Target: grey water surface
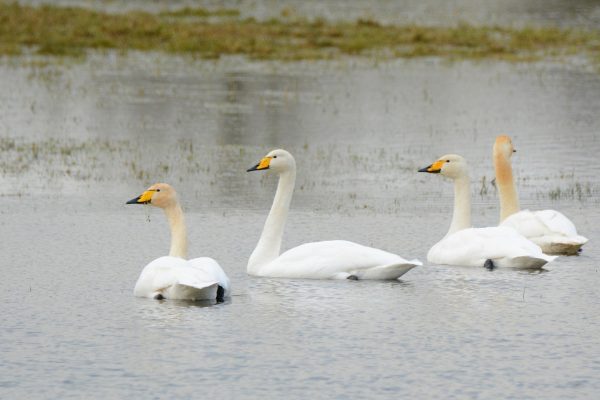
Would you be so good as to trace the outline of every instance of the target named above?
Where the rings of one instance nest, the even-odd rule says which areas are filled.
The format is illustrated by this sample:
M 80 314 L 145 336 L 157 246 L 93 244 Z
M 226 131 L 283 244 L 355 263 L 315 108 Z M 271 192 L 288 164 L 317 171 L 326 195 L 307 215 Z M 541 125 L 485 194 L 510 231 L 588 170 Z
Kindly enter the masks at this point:
M 84 62 L 40 63 L 25 57 L 1 60 L 0 71 L 0 226 L 2 286 L 0 293 L 0 398 L 224 398 L 247 399 L 282 398 L 446 398 L 593 399 L 600 393 L 600 284 L 598 239 L 600 235 L 600 74 L 581 65 L 564 64 L 449 63 L 434 59 L 380 62 L 356 60 L 304 63 L 252 62 L 236 57 L 211 62 L 151 53 L 93 54 Z M 472 165 L 473 224 L 484 227 L 497 223 L 498 211 L 491 159 L 493 139 L 503 132 L 511 135 L 518 150 L 513 161 L 523 208 L 556 208 L 570 217 L 589 241 L 580 257 L 561 257 L 539 273 L 440 266 L 426 263 L 426 251 L 446 233 L 452 212 L 452 185 L 440 177 L 415 172 L 446 152 L 462 153 Z M 244 172 L 275 146 L 286 148 L 297 157 L 298 180 L 282 248 L 316 240 L 347 239 L 425 261 L 396 282 L 290 280 L 253 278 L 245 275 L 246 262 L 258 239 L 275 190 L 276 176 Z M 168 252 L 168 226 L 159 209 L 124 204 L 157 180 L 169 182 L 178 190 L 187 216 L 191 257 L 210 256 L 219 261 L 232 280 L 233 296 L 218 305 L 133 298 L 132 289 L 144 264 Z

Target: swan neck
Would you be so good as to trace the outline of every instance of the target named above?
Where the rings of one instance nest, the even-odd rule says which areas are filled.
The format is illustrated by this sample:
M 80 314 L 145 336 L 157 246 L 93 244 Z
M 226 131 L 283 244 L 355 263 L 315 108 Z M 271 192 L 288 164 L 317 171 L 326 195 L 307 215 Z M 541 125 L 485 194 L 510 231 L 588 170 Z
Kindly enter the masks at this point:
M 494 163 L 496 179 L 496 184 L 499 192 L 500 202 L 500 223 L 513 214 L 519 212 L 520 209 L 516 187 L 514 181 L 512 167 L 509 159 L 495 150 L 494 155 Z
M 183 212 L 181 207 L 177 202 L 175 204 L 164 209 L 168 221 L 170 226 L 171 234 L 171 245 L 169 255 L 174 257 L 187 258 L 187 235 Z
M 280 174 L 279 180 L 274 200 L 258 243 L 249 260 L 247 269 L 249 273 L 254 274 L 263 266 L 274 260 L 279 256 L 284 229 L 294 189 L 296 172 L 294 167 Z
M 454 207 L 452 221 L 447 236 L 458 231 L 471 227 L 471 197 L 469 175 L 464 175 L 454 180 Z

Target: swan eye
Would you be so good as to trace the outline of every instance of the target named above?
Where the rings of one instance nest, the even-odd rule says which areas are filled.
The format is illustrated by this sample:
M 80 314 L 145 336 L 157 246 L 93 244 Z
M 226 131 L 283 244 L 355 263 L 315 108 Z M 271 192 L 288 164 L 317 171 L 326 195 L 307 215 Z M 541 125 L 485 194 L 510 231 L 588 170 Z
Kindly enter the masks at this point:
M 160 189 L 157 189 L 154 191 L 159 192 L 160 192 Z
M 275 155 L 271 158 L 277 158 L 277 156 Z
M 449 163 L 450 161 L 451 160 L 447 160 L 445 161 Z

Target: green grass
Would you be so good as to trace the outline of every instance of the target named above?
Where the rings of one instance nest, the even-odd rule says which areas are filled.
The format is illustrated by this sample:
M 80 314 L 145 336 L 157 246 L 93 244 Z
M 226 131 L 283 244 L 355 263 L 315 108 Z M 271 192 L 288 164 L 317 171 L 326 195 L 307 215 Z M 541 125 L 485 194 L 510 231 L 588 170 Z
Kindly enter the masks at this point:
M 209 10 L 202 8 L 192 8 L 186 7 L 181 9 L 172 11 L 164 11 L 159 14 L 160 16 L 181 17 L 198 17 L 202 18 L 213 17 L 238 17 L 240 14 L 239 10 L 231 9 L 227 9 Z
M 237 9 L 209 10 L 188 8 L 154 14 L 143 12 L 131 12 L 123 14 L 109 14 L 82 8 L 49 6 L 33 7 L 0 1 L 0 55 L 10 56 L 30 52 L 46 55 L 65 56 L 82 56 L 89 50 L 148 50 L 191 55 L 203 58 L 217 58 L 223 55 L 240 54 L 255 59 L 297 60 L 304 59 L 329 59 L 344 55 L 390 58 L 403 58 L 437 56 L 453 59 L 497 59 L 513 61 L 531 61 L 581 54 L 600 61 L 600 31 L 583 31 L 553 28 L 522 28 L 482 27 L 465 24 L 453 27 L 429 27 L 414 25 L 396 26 L 382 25 L 375 21 L 362 19 L 354 22 L 330 22 L 285 16 L 262 22 L 251 19 L 240 19 Z

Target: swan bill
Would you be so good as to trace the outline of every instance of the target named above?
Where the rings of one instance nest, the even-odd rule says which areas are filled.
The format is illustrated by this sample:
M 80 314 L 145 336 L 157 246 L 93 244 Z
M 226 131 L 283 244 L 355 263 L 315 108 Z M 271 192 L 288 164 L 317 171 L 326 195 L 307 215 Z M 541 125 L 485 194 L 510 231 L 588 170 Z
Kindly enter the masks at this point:
M 247 169 L 246 173 L 247 172 L 262 170 L 269 169 L 270 163 L 272 157 L 264 157 L 261 161 L 254 166 L 248 169 Z
M 444 161 L 437 161 L 432 164 L 426 167 L 419 169 L 418 172 L 438 173 L 440 173 L 442 168 L 444 164 Z
M 156 190 L 147 190 L 141 195 L 133 199 L 129 200 L 126 204 L 149 204 L 155 191 Z

